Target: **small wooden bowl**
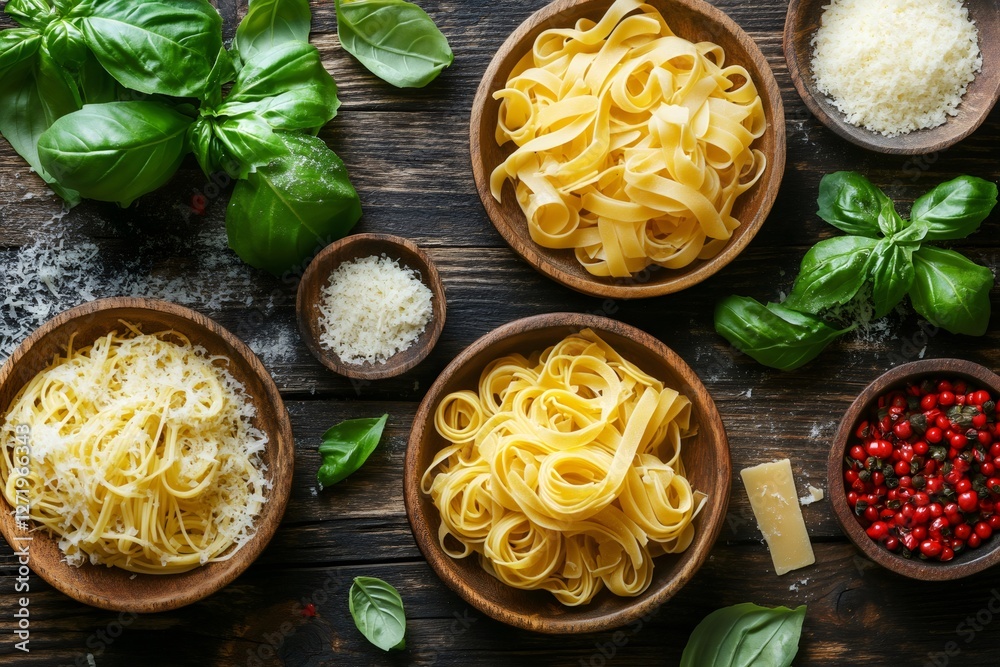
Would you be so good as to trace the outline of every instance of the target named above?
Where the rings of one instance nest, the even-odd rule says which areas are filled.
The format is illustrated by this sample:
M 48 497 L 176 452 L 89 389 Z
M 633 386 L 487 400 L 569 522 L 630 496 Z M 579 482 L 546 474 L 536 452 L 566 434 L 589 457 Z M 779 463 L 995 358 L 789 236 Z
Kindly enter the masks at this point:
M 485 210 L 496 228 L 515 252 L 539 272 L 568 287 L 589 295 L 623 299 L 655 297 L 680 291 L 707 279 L 735 259 L 757 233 L 770 212 L 778 193 L 785 166 L 786 148 L 784 111 L 780 91 L 766 60 L 753 40 L 722 11 L 702 0 L 648 0 L 662 14 L 676 34 L 694 41 L 711 40 L 725 49 L 726 62 L 745 66 L 757 87 L 768 122 L 767 132 L 753 144 L 767 156 L 768 165 L 759 182 L 736 201 L 732 214 L 742 222 L 723 250 L 711 260 L 697 260 L 687 267 L 675 270 L 656 267 L 630 278 L 619 279 L 594 277 L 580 265 L 572 251 L 543 248 L 531 239 L 524 214 L 517 202 L 513 186 L 509 181 L 504 186 L 502 205 L 493 198 L 489 184 L 491 172 L 513 151 L 512 145 L 498 146 L 495 137 L 500 102 L 493 99 L 493 93 L 503 88 L 513 68 L 530 49 L 537 36 L 546 29 L 571 26 L 583 16 L 597 21 L 612 4 L 614 0 L 556 0 L 533 14 L 513 32 L 497 52 L 482 79 L 472 107 L 470 134 L 471 157 L 475 182 Z
M 140 613 L 167 611 L 195 602 L 221 589 L 239 576 L 262 552 L 279 525 L 290 494 L 294 460 L 292 432 L 288 415 L 276 386 L 258 358 L 241 340 L 212 320 L 196 312 L 171 303 L 147 299 L 118 297 L 90 302 L 60 314 L 35 331 L 17 348 L 0 370 L 0 415 L 5 415 L 20 389 L 51 363 L 56 354 L 64 351 L 72 335 L 75 346 L 85 345 L 121 326 L 120 320 L 139 325 L 146 334 L 175 329 L 214 355 L 222 355 L 231 361 L 227 369 L 243 384 L 257 409 L 254 425 L 269 437 L 262 459 L 273 487 L 255 524 L 257 534 L 228 561 L 215 562 L 180 574 L 149 575 L 133 573 L 120 568 L 86 563 L 77 568 L 64 563 L 57 540 L 44 531 L 31 532 L 31 542 L 22 542 L 23 533 L 16 527 L 9 503 L 0 494 L 0 532 L 15 550 L 26 543 L 30 548 L 30 568 L 56 589 L 81 602 L 104 609 Z
M 790 0 L 784 29 L 783 46 L 790 76 L 800 96 L 810 111 L 832 131 L 848 141 L 863 148 L 884 154 L 919 155 L 944 150 L 972 134 L 986 119 L 1000 96 L 1000 7 L 996 2 L 966 2 L 970 16 L 975 22 L 979 31 L 979 44 L 983 58 L 982 70 L 970 85 L 958 109 L 958 114 L 939 127 L 917 131 L 891 138 L 847 123 L 845 117 L 817 87 L 812 73 L 813 35 L 820 25 L 822 14 L 830 0 Z
M 967 550 L 955 556 L 952 561 L 944 562 L 906 558 L 888 551 L 870 538 L 861 526 L 847 502 L 843 476 L 844 459 L 851 444 L 855 441 L 854 434 L 861 421 L 867 416 L 878 397 L 891 390 L 905 387 L 908 382 L 931 378 L 945 379 L 960 378 L 995 395 L 1000 394 L 1000 377 L 983 366 L 960 359 L 930 359 L 904 364 L 887 372 L 868 385 L 852 404 L 841 421 L 828 458 L 828 493 L 836 518 L 849 538 L 869 559 L 896 573 L 921 581 L 940 581 L 957 579 L 977 573 L 1000 562 L 1000 533 L 978 548 Z
M 502 326 L 473 343 L 448 365 L 426 394 L 416 413 L 407 448 L 404 471 L 404 498 L 408 517 L 417 543 L 429 563 L 444 583 L 477 609 L 495 619 L 520 628 L 546 633 L 572 633 L 593 632 L 621 626 L 645 615 L 680 591 L 705 561 L 721 529 L 730 495 L 731 464 L 727 436 L 713 400 L 693 370 L 662 342 L 635 328 L 608 318 L 582 314 L 558 313 L 525 318 Z M 543 349 L 584 328 L 590 328 L 634 364 L 688 397 L 693 403 L 692 420 L 700 427 L 697 435 L 684 443 L 683 458 L 688 478 L 694 488 L 708 494 L 707 504 L 695 520 L 696 536 L 686 552 L 656 557 L 652 584 L 642 595 L 630 598 L 616 596 L 604 589 L 590 604 L 575 608 L 563 606 L 548 592 L 519 590 L 502 583 L 483 570 L 475 555 L 457 561 L 443 552 L 437 539 L 440 517 L 430 498 L 420 491 L 420 479 L 436 452 L 447 444 L 437 433 L 433 424 L 435 411 L 441 399 L 453 391 L 476 388 L 483 368 L 497 357 L 517 352 L 526 354 Z
M 443 329 L 446 317 L 446 299 L 442 281 L 434 264 L 426 253 L 409 240 L 396 236 L 381 234 L 356 234 L 333 243 L 320 252 L 307 267 L 297 290 L 296 311 L 299 330 L 308 348 L 315 358 L 335 373 L 354 379 L 379 380 L 397 376 L 415 367 L 431 352 Z M 382 363 L 349 364 L 342 362 L 336 353 L 320 344 L 320 308 L 321 294 L 332 273 L 344 262 L 382 254 L 418 272 L 421 280 L 433 293 L 433 310 L 432 319 L 417 340 L 407 349 L 397 353 Z

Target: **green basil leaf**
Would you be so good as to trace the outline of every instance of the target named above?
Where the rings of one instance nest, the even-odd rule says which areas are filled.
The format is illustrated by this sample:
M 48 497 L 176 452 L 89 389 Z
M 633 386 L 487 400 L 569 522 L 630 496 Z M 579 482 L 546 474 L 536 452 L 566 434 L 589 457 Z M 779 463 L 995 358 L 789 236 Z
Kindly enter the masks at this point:
M 189 129 L 187 138 L 189 150 L 193 152 L 198 163 L 205 175 L 210 178 L 217 174 L 226 173 L 231 177 L 237 177 L 240 166 L 230 155 L 215 133 L 215 121 L 211 118 L 201 117 L 196 120 Z
M 324 434 L 322 444 L 318 447 L 322 458 L 322 464 L 317 473 L 317 478 L 321 490 L 342 481 L 361 467 L 378 445 L 388 418 L 388 413 L 379 418 L 367 418 L 347 420 L 332 427 Z
M 338 33 L 342 46 L 373 73 L 388 83 L 401 88 L 417 88 L 425 86 L 437 77 L 442 70 L 452 64 L 454 57 L 447 40 L 428 15 L 420 7 L 404 0 L 336 0 Z
M 896 210 L 893 202 L 887 199 L 884 203 L 878 218 L 878 224 L 880 229 L 885 236 L 891 236 L 900 232 L 906 227 L 906 223 L 901 217 Z
M 56 121 L 39 139 L 38 150 L 42 164 L 49 172 L 57 175 L 60 182 L 79 191 L 84 197 L 105 201 L 114 201 L 126 206 L 140 196 L 165 184 L 178 168 L 185 153 L 187 132 L 192 120 L 164 105 L 152 102 L 137 101 L 89 105 Z
M 862 175 L 854 172 L 835 172 L 824 177 L 821 182 L 818 201 L 819 207 L 818 215 L 824 220 L 835 227 L 849 234 L 877 238 L 880 231 L 879 218 L 886 203 L 890 201 L 883 192 Z
M 225 48 L 221 48 L 206 82 L 205 88 L 199 97 L 210 107 L 218 106 L 222 101 L 222 86 L 231 82 L 235 79 L 236 71 L 232 56 Z
M 37 72 L 36 81 L 46 122 L 49 126 L 60 118 L 81 108 L 83 104 L 77 83 L 70 75 L 49 53 L 47 45 L 44 41 L 38 52 L 36 68 Z
M 891 236 L 893 243 L 908 246 L 915 250 L 926 237 L 929 230 L 929 223 L 922 220 L 913 220 L 911 219 L 902 230 Z
M 206 0 L 146 0 L 140 3 L 129 0 L 106 0 L 92 4 L 92 12 L 75 20 L 87 43 L 107 71 L 125 87 L 149 94 L 157 93 L 179 97 L 196 97 L 202 94 L 222 46 L 221 16 Z
M 288 42 L 308 42 L 311 24 L 311 12 L 308 0 L 251 0 L 247 14 L 238 27 L 233 43 L 233 49 L 241 64 L 246 63 L 259 53 L 269 51 Z
M 828 344 L 851 329 L 838 330 L 831 327 L 817 317 L 792 310 L 780 304 L 770 304 L 766 307 L 755 300 L 747 297 L 732 296 L 718 303 L 715 312 L 715 327 L 717 332 L 725 338 L 735 347 L 765 366 L 787 371 L 796 369 L 815 358 Z
M 239 164 L 238 177 L 244 180 L 252 172 L 280 158 L 289 156 L 286 145 L 267 123 L 252 111 L 220 119 L 214 127 L 215 135 L 231 157 Z
M 279 275 L 300 266 L 320 248 L 347 234 L 361 216 L 361 204 L 342 161 L 322 140 L 304 134 L 279 132 L 278 135 L 288 148 L 289 156 L 259 168 L 246 179 L 237 183 L 228 208 L 226 223 L 230 247 L 247 263 Z
M 986 219 L 997 203 L 998 189 L 994 183 L 970 176 L 961 176 L 953 180 L 941 184 L 914 202 L 911 213 L 911 219 L 927 222 L 929 229 L 925 240 L 932 241 L 962 239 L 977 231 L 982 221 Z
M 913 254 L 915 277 L 910 292 L 911 303 L 916 311 L 933 325 L 941 327 L 952 333 L 979 336 L 986 332 L 991 314 L 990 291 L 995 280 L 990 270 L 973 262 L 955 251 L 928 246 L 922 248 Z
M 39 139 L 50 126 L 49 118 L 56 112 L 55 96 L 63 83 L 61 76 L 55 81 L 51 80 L 49 66 L 41 67 L 37 58 L 35 65 L 16 74 L 11 74 L 0 87 L 0 135 L 4 136 L 18 154 L 22 156 L 41 178 L 71 207 L 79 203 L 80 199 L 79 193 L 57 182 L 56 178 L 45 169 L 39 157 L 38 148 Z M 53 99 L 43 102 L 43 94 L 53 94 Z
M 771 667 L 790 667 L 798 651 L 798 646 L 806 610 L 804 605 L 793 610 L 785 607 L 768 608 L 749 603 L 744 603 L 716 610 L 703 619 L 692 633 L 681 657 L 680 667 L 748 667 L 756 665 Z
M 318 130 L 335 116 L 340 105 L 335 82 L 323 65 L 318 50 L 310 44 L 301 42 L 288 42 L 272 49 L 259 53 L 247 61 L 239 74 L 226 102 L 218 111 L 222 115 L 236 114 L 250 110 L 274 128 L 290 130 Z
M 832 307 L 845 304 L 853 298 L 864 284 L 867 278 L 866 268 L 872 251 L 878 242 L 873 239 L 859 236 L 841 236 L 822 241 L 813 246 L 804 257 L 792 291 L 785 303 L 789 307 L 799 311 L 815 314 Z
M 405 649 L 406 618 L 402 600 L 397 590 L 385 581 L 370 577 L 356 577 L 349 592 L 349 609 L 356 626 L 371 643 L 385 651 Z
M 64 19 L 51 23 L 44 34 L 45 43 L 53 59 L 66 67 L 76 72 L 90 53 L 83 36 L 79 29 L 70 21 Z
M 4 85 L 3 80 L 7 74 L 16 74 L 31 66 L 42 42 L 42 37 L 36 30 L 25 28 L 16 28 L 0 31 L 0 85 Z
M 58 15 L 50 2 L 43 0 L 10 0 L 4 8 L 5 13 L 12 17 L 19 25 L 37 30 L 41 32 L 53 21 L 57 19 Z
M 912 249 L 897 245 L 888 239 L 884 239 L 876 247 L 873 253 L 873 263 L 871 272 L 873 284 L 872 295 L 875 307 L 875 318 L 886 316 L 900 302 L 913 284 L 914 276 L 914 268 L 912 258 Z

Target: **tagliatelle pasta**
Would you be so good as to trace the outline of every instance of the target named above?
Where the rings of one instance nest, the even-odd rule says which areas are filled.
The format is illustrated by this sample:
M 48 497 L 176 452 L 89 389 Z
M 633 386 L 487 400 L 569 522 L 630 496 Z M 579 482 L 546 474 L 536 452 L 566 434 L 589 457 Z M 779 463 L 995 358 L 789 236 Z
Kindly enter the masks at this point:
M 684 474 L 680 442 L 694 433 L 690 400 L 631 364 L 591 330 L 584 330 L 529 358 L 515 353 L 492 362 L 482 373 L 477 391 L 458 391 L 445 397 L 435 411 L 435 429 L 449 444 L 440 450 L 422 476 L 421 487 L 442 515 L 438 536 L 443 550 L 456 559 L 478 553 L 483 567 L 503 582 L 517 588 L 549 590 L 563 605 L 587 604 L 604 586 L 619 596 L 638 596 L 650 585 L 655 556 L 685 551 L 695 536 L 693 521 L 706 497 L 692 489 Z
M 517 148 L 491 174 L 491 192 L 499 202 L 505 181 L 512 180 L 533 241 L 549 249 L 573 249 L 582 267 L 595 276 L 625 278 L 653 264 L 676 270 L 719 253 L 740 223 L 731 213 L 736 199 L 759 179 L 767 166 L 764 154 L 750 145 L 765 132 L 767 122 L 760 97 L 745 67 L 725 64 L 724 49 L 710 42 L 693 43 L 674 34 L 657 10 L 637 0 L 617 0 L 598 23 L 583 18 L 572 28 L 545 30 L 535 41 L 532 49 L 514 68 L 505 87 L 493 96 L 501 101 L 496 138 L 501 146 L 513 141 Z

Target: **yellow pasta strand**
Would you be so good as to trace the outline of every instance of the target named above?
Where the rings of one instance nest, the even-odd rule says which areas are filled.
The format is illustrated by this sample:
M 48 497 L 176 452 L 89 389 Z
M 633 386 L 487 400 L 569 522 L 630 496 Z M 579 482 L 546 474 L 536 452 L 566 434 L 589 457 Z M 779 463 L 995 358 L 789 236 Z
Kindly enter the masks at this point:
M 496 138 L 501 147 L 511 141 L 517 147 L 491 174 L 491 192 L 499 202 L 505 181 L 512 181 L 532 239 L 544 248 L 572 249 L 581 265 L 594 276 L 625 278 L 653 264 L 676 270 L 719 253 L 740 223 L 731 213 L 735 200 L 761 177 L 767 164 L 764 154 L 750 146 L 765 132 L 767 123 L 760 98 L 746 68 L 726 64 L 723 48 L 708 42 L 696 44 L 674 35 L 658 11 L 638 0 L 617 0 L 598 23 L 581 18 L 573 29 L 549 29 L 542 33 L 495 98 L 501 101 Z
M 266 500 L 264 493 L 270 487 L 260 456 L 268 438 L 250 424 L 255 411 L 243 388 L 223 366 L 225 358 L 211 356 L 174 330 L 146 336 L 125 322 L 126 333 L 111 332 L 83 349 L 69 348 L 19 391 L 0 428 L 0 477 L 7 500 L 15 506 L 19 480 L 28 479 L 29 518 L 59 538 L 59 546 L 70 564 L 99 563 L 141 573 L 160 574 L 183 572 L 212 561 L 227 560 L 254 535 L 253 520 Z M 14 472 L 14 450 L 18 445 L 17 426 L 28 426 L 31 451 L 28 477 Z
M 639 596 L 651 582 L 654 556 L 684 551 L 694 538 L 693 522 L 706 497 L 693 490 L 684 476 L 680 442 L 695 433 L 689 400 L 627 361 L 591 330 L 584 330 L 529 358 L 514 354 L 495 360 L 482 373 L 477 391 L 457 391 L 445 397 L 434 412 L 435 429 L 449 444 L 439 451 L 421 478 L 421 491 L 430 495 L 442 518 L 438 537 L 444 551 L 456 559 L 478 553 L 483 567 L 503 582 L 519 588 L 549 590 L 563 605 L 587 604 L 604 586 L 620 596 Z

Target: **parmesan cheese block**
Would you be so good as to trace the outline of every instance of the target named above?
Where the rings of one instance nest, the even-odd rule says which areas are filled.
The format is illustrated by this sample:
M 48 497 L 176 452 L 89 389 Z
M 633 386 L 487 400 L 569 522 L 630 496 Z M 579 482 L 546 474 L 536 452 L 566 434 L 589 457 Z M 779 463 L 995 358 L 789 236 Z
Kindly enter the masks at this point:
M 789 459 L 762 464 L 741 470 L 741 474 L 753 511 L 770 551 L 777 576 L 793 570 L 815 563 L 815 558 L 800 509 Z
M 833 0 L 825 7 L 820 27 L 814 35 L 812 69 L 817 88 L 844 114 L 848 123 L 891 137 L 944 124 L 949 116 L 957 116 L 959 103 L 983 62 L 978 42 L 978 32 L 961 0 Z

